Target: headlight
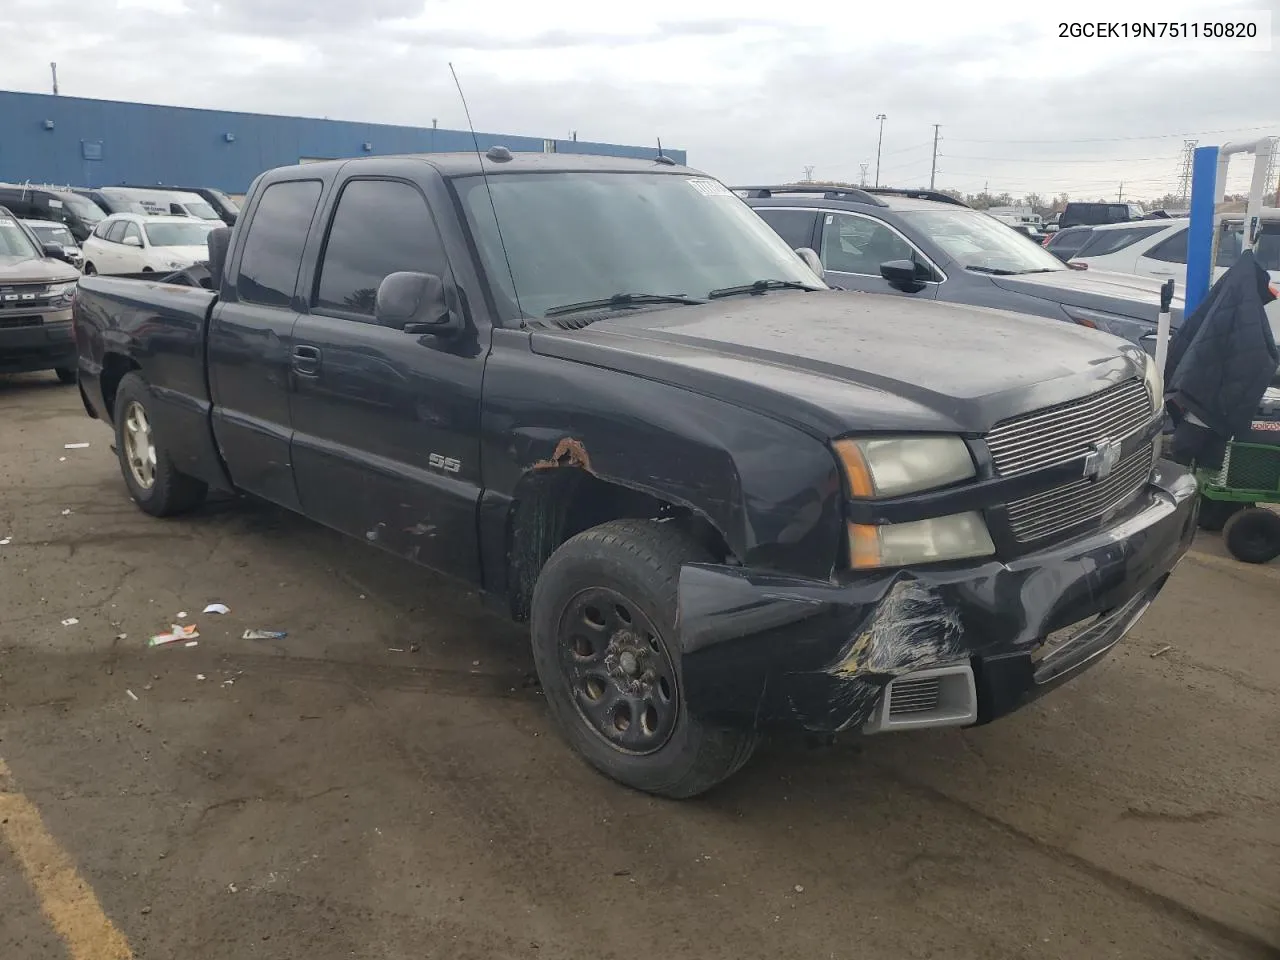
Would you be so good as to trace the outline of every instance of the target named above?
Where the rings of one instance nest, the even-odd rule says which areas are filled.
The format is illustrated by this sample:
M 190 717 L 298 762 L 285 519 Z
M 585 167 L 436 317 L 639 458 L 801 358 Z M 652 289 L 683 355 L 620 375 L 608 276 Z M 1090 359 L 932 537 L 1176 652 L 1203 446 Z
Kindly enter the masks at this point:
M 975 511 L 913 522 L 880 525 L 850 524 L 849 529 L 851 567 L 855 569 L 901 566 L 994 555 L 995 549 L 987 528 L 980 514 Z
M 1153 403 L 1153 407 L 1157 412 L 1164 407 L 1164 395 L 1163 372 L 1158 368 L 1154 356 L 1144 355 L 1145 364 L 1144 379 Z
M 878 498 L 899 496 L 940 487 L 975 477 L 976 469 L 964 440 L 954 436 L 843 439 L 835 442 L 834 448 L 843 465 L 850 496 L 860 498 Z
M 1155 322 L 1139 318 L 1123 316 L 1064 304 L 1062 308 L 1068 317 L 1075 323 L 1126 339 L 1136 343 L 1141 337 L 1154 331 L 1156 327 Z
M 51 285 L 48 291 L 48 296 L 53 303 L 70 303 L 73 297 L 77 286 L 76 282 L 70 282 Z

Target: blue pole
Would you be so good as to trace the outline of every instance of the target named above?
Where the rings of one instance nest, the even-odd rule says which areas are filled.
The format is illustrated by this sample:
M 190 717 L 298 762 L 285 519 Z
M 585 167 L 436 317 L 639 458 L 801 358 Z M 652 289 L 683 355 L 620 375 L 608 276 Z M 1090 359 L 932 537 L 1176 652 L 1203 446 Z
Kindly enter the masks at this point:
M 1215 146 L 1197 148 L 1194 153 L 1187 248 L 1187 269 L 1184 298 L 1185 311 L 1189 316 L 1203 300 L 1211 287 L 1214 208 L 1219 148 Z

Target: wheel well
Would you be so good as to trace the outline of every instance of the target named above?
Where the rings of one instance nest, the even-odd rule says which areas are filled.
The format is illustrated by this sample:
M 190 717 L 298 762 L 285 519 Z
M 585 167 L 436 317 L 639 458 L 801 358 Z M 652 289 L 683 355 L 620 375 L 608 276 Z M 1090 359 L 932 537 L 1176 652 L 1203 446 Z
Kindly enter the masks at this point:
M 518 621 L 527 621 L 535 583 L 545 562 L 560 545 L 580 532 L 615 519 L 659 519 L 680 524 L 720 562 L 728 561 L 732 554 L 721 533 L 704 517 L 688 508 L 622 485 L 603 480 L 579 468 L 566 468 L 545 471 L 529 479 L 522 487 L 510 515 L 508 562 L 508 591 L 512 616 Z
M 103 367 L 100 380 L 107 418 L 110 423 L 113 419 L 116 395 L 120 382 L 130 372 L 140 369 L 137 363 L 122 354 L 114 353 L 108 353 L 104 356 Z

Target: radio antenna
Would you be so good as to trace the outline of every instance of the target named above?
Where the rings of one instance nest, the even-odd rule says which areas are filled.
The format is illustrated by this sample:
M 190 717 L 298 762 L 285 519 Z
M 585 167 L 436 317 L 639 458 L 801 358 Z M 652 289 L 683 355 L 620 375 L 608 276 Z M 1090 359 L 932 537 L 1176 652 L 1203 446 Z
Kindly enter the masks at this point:
M 460 97 L 479 163 L 482 177 L 495 222 L 495 226 L 520 317 L 521 329 L 527 328 L 526 318 L 521 304 L 513 271 L 507 250 L 485 164 L 484 156 L 479 145 L 478 138 L 460 82 L 452 63 L 449 61 L 448 65 Z

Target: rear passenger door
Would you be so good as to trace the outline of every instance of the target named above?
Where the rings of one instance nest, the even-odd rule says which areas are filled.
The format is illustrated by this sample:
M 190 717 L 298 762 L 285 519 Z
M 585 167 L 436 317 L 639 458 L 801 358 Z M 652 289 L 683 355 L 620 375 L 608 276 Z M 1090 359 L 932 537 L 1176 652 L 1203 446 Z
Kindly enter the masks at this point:
M 373 312 L 379 284 L 389 273 L 407 271 L 435 274 L 452 284 L 452 272 L 428 202 L 416 183 L 390 178 L 352 178 L 345 183 L 332 206 L 305 313 L 294 328 L 295 377 L 293 463 L 303 510 L 308 516 L 421 563 L 471 581 L 479 580 L 477 513 L 480 491 L 480 398 L 484 355 L 473 327 L 455 338 L 415 334 L 377 323 Z
M 935 300 L 942 275 L 928 258 L 887 222 L 860 213 L 840 212 L 824 212 L 821 219 L 820 256 L 826 272 L 825 282 L 838 288 Z M 882 263 L 901 260 L 914 261 L 919 265 L 922 279 L 927 277 L 923 289 L 909 294 L 892 286 L 879 272 Z
M 231 266 L 231 283 L 223 283 L 222 299 L 215 308 L 208 337 L 208 365 L 213 404 L 213 428 L 231 476 L 238 487 L 293 510 L 300 509 L 289 452 L 293 428 L 290 407 L 292 331 L 304 299 L 297 292 L 301 258 L 321 196 L 322 182 L 313 178 L 272 182 L 262 190 L 246 220 L 247 232 Z

